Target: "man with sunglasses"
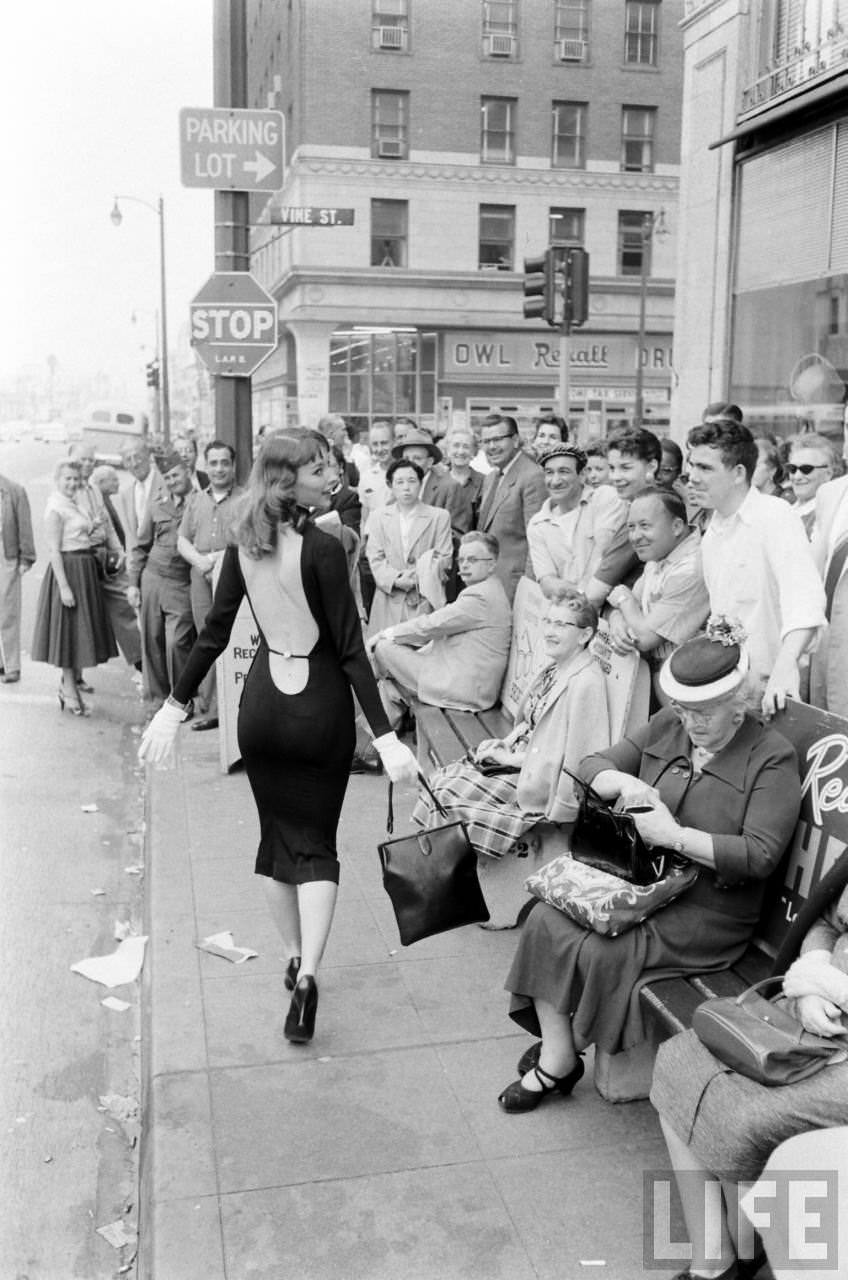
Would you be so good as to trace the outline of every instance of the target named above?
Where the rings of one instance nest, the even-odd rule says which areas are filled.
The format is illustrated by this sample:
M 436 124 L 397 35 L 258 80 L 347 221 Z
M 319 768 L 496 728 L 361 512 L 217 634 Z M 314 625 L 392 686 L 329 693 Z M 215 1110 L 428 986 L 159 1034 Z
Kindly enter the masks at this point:
M 369 647 L 390 723 L 397 725 L 413 699 L 432 705 L 473 711 L 488 709 L 497 703 L 508 660 L 511 637 L 511 609 L 503 586 L 497 575 L 498 541 L 491 534 L 470 531 L 461 538 L 458 553 L 458 573 L 464 585 L 455 601 L 433 612 L 394 625 L 370 638 Z

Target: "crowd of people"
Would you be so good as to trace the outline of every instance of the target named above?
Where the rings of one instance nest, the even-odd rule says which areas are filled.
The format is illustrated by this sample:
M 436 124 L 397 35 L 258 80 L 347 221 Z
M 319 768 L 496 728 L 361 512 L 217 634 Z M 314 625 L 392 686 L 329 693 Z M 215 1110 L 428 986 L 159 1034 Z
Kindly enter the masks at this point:
M 569 1095 L 581 1076 L 587 1046 L 615 1053 L 644 1037 L 636 994 L 644 978 L 726 967 L 742 954 L 755 929 L 766 883 L 792 836 L 800 806 L 799 768 L 793 749 L 768 721 L 791 697 L 848 715 L 848 477 L 830 439 L 810 432 L 784 442 L 751 433 L 735 404 L 709 405 L 681 446 L 634 425 L 578 445 L 556 415 L 543 416 L 525 440 L 514 417 L 498 413 L 437 438 L 411 419 L 373 420 L 366 440 L 355 441 L 338 415 L 324 417 L 316 429 L 266 432 L 244 492 L 235 485 L 234 450 L 218 439 L 206 446 L 202 472 L 193 441 L 181 441 L 155 461 L 144 442 L 133 442 L 122 457 L 129 485 L 82 443 L 58 466 L 45 517 L 49 562 L 40 591 L 32 655 L 60 669 L 59 706 L 85 715 L 86 670 L 118 654 L 141 672 L 144 696 L 158 709 L 142 740 L 143 759 L 167 755 L 180 724 L 198 712 L 196 729 L 218 725 L 213 667 L 246 596 L 261 640 L 240 701 L 238 734 L 262 832 L 256 862 L 286 953 L 287 1039 L 305 1044 L 315 1032 L 319 967 L 333 918 L 338 880 L 336 831 L 350 771 L 384 769 L 392 781 L 415 780 L 418 764 L 401 738 L 417 703 L 482 712 L 496 705 L 509 658 L 515 596 L 523 578 L 535 581 L 543 596 L 544 662 L 527 689 L 512 731 L 437 771 L 429 782 L 444 811 L 463 820 L 480 858 L 516 853 L 540 821 L 568 827 L 577 812 L 576 776 L 610 802 L 636 808 L 635 823 L 645 842 L 673 849 L 699 869 L 695 887 L 661 913 L 614 939 L 590 933 L 541 902 L 527 915 L 507 982 L 514 1021 L 537 1037 L 498 1101 L 510 1115 L 533 1110 L 547 1097 Z M 678 1076 L 704 1076 L 703 1050 L 677 1037 L 661 1056 L 654 1094 L 675 1169 L 753 1176 L 768 1155 L 770 1126 L 738 1123 L 732 1152 L 719 1132 L 726 1108 L 753 1105 L 749 1092 L 707 1084 L 717 1099 L 692 1125 L 703 1095 L 675 1089 Z M 650 713 L 615 743 L 604 677 L 590 647 L 602 622 L 614 652 L 639 655 L 650 671 Z M 0 477 L 5 568 L 0 564 L 0 601 L 19 599 L 21 575 L 35 559 L 24 493 Z M 848 983 L 809 977 L 809 965 L 786 986 L 807 1029 L 831 1035 L 848 1007 Z M 848 1119 L 843 1091 L 830 1087 L 780 1112 L 780 1137 Z M 845 963 L 846 894 L 804 945 L 823 969 Z M 720 1266 L 697 1256 L 680 1279 L 731 1280 L 749 1274 L 724 1228 Z M 3 604 L 1 679 L 15 680 L 20 672 L 19 641 Z M 443 820 L 423 795 L 413 816 L 424 827 Z

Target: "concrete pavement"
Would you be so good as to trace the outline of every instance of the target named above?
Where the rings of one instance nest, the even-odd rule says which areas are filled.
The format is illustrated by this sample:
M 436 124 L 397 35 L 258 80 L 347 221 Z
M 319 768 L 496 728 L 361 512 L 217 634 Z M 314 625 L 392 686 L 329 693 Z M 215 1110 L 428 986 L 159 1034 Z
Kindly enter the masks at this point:
M 352 778 L 340 831 L 341 883 L 338 910 L 319 982 L 320 998 L 315 1041 L 292 1047 L 281 1034 L 287 1005 L 280 946 L 252 867 L 259 830 L 246 777 L 219 773 L 216 735 L 183 732 L 177 769 L 148 774 L 146 875 L 149 948 L 144 981 L 146 1107 L 143 1139 L 140 1276 L 165 1280 L 570 1280 L 585 1276 L 624 1280 L 643 1275 L 643 1170 L 668 1167 L 655 1113 L 647 1102 L 613 1106 L 596 1096 L 588 1070 L 571 1099 L 548 1101 L 528 1115 L 506 1116 L 495 1101 L 529 1042 L 508 1019 L 504 982 L 516 935 L 468 927 L 402 949 L 382 883 L 376 847 L 384 832 L 386 780 L 369 776 Z M 225 929 L 260 956 L 238 966 L 196 950 L 195 940 Z M 409 794 L 395 832 L 408 830 Z M 675 1263 L 652 1275 L 670 1275 L 683 1264 Z

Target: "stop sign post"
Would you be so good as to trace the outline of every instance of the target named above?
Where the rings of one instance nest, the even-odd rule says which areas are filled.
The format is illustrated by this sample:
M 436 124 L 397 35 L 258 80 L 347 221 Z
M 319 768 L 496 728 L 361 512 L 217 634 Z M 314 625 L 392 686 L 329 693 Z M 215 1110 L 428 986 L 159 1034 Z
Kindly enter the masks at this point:
M 207 281 L 192 301 L 190 307 L 190 342 L 210 372 L 218 376 L 233 377 L 250 377 L 263 361 L 278 345 L 277 302 L 248 272 L 215 272 Z

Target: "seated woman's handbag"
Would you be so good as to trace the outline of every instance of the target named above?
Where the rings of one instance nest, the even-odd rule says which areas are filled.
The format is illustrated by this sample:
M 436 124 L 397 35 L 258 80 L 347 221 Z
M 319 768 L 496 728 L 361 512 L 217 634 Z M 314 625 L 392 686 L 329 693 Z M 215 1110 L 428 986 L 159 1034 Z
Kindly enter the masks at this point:
M 490 917 L 477 875 L 477 856 L 470 842 L 465 825 L 461 822 L 452 822 L 378 845 L 385 888 L 393 905 L 402 945 L 407 946 L 426 937 L 468 924 L 488 921 Z M 422 775 L 419 779 L 443 819 L 449 816 Z M 394 788 L 389 783 L 387 832 L 392 835 L 394 824 L 392 797 Z
M 691 1026 L 701 1041 L 719 1061 L 738 1073 L 766 1086 L 775 1086 L 803 1080 L 828 1065 L 848 1059 L 848 1032 L 833 1038 L 820 1036 L 807 1032 L 785 1004 L 768 999 L 759 993 L 761 989 L 775 983 L 782 983 L 782 977 L 776 975 L 750 987 L 736 997 L 722 997 L 705 1000 L 694 1012 Z
M 571 855 L 577 860 L 635 885 L 649 885 L 665 877 L 677 857 L 672 850 L 648 847 L 640 836 L 632 813 L 615 809 L 577 775 L 564 768 L 564 772 L 583 790 L 570 842 Z M 679 756 L 668 762 L 657 777 L 655 786 L 673 765 L 688 773 L 687 788 L 692 778 L 692 764 L 687 756 Z
M 566 769 L 566 773 L 584 790 L 570 841 L 570 853 L 559 855 L 528 878 L 524 887 L 535 897 L 562 911 L 574 922 L 603 936 L 616 937 L 640 924 L 688 890 L 698 878 L 698 867 L 672 850 L 647 847 L 639 836 L 632 813 L 615 811 L 587 783 Z M 656 781 L 675 763 L 688 767 L 687 787 L 692 775 L 691 762 L 684 756 L 668 762 Z

